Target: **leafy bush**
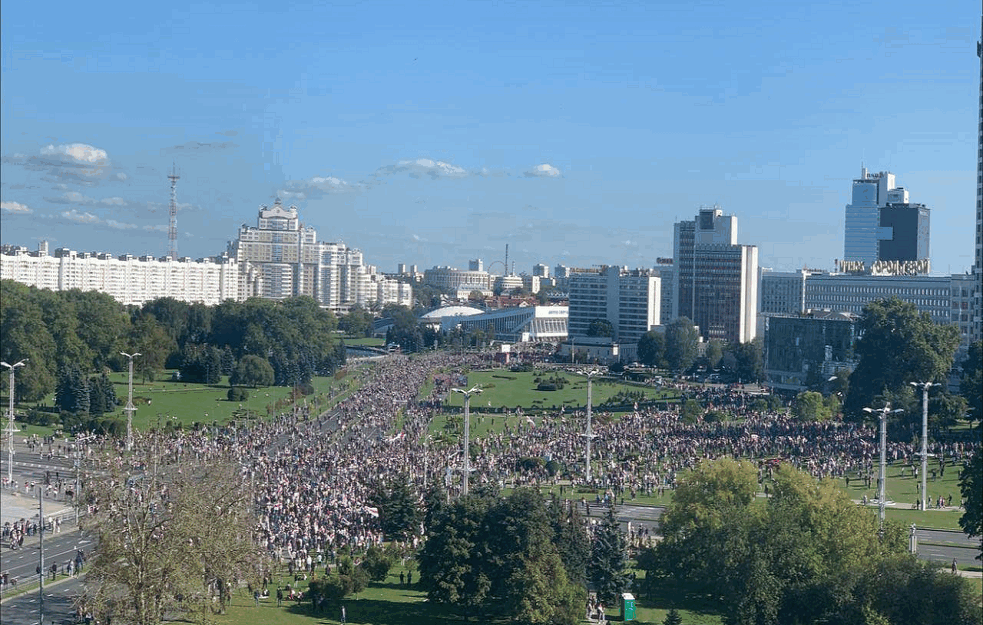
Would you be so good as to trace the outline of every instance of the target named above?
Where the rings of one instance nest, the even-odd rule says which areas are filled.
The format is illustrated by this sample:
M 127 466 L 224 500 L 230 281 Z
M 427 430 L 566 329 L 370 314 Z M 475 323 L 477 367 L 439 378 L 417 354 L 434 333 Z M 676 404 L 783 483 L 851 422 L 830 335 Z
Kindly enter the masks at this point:
M 227 394 L 228 401 L 235 402 L 240 402 L 245 401 L 249 398 L 249 394 L 247 390 L 241 387 L 231 387 Z
M 394 563 L 394 558 L 388 553 L 382 549 L 376 546 L 371 546 L 367 551 L 365 557 L 360 566 L 363 567 L 372 581 L 384 581 L 388 574 Z

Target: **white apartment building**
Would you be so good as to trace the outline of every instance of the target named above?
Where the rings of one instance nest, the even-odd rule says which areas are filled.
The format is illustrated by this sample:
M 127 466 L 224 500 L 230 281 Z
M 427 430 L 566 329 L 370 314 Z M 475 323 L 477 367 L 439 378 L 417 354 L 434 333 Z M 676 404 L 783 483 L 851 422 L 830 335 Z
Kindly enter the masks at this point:
M 606 266 L 595 272 L 571 274 L 569 278 L 569 337 L 586 337 L 591 323 L 594 319 L 604 319 L 610 322 L 614 330 L 614 341 L 624 344 L 637 343 L 641 336 L 660 323 L 661 281 L 651 270 L 643 269 L 630 270 L 615 266 Z
M 122 303 L 138 305 L 162 297 L 214 305 L 228 299 L 240 301 L 253 297 L 280 299 L 302 295 L 313 297 L 322 306 L 341 313 L 358 304 L 366 308 L 394 303 L 412 305 L 412 286 L 383 276 L 373 266 L 365 265 L 362 252 L 340 243 L 318 243 L 315 229 L 302 225 L 295 206 L 285 208 L 278 199 L 273 207 L 260 206 L 257 227 L 241 226 L 237 240 L 229 244 L 227 253 L 219 257 L 197 260 L 107 255 L 59 249 L 50 257 L 44 242 L 36 253 L 21 247 L 7 247 L 0 252 L 0 277 L 51 290 L 94 290 L 107 293 Z
M 239 261 L 242 271 L 240 288 L 243 298 L 254 296 L 275 299 L 304 295 L 314 298 L 322 306 L 337 312 L 345 312 L 356 304 L 366 307 L 391 303 L 412 304 L 412 287 L 379 274 L 374 267 L 365 265 L 362 252 L 339 242 L 331 243 L 317 241 L 317 230 L 300 222 L 297 206 L 284 207 L 278 198 L 273 206 L 260 205 L 256 227 L 242 225 L 237 239 L 229 244 L 229 255 Z
M 240 300 L 240 280 L 238 263 L 235 259 L 224 256 L 193 261 L 188 257 L 177 259 L 124 255 L 118 257 L 107 254 L 79 252 L 64 248 L 57 249 L 52 257 L 48 255 L 46 243 L 36 252 L 29 252 L 22 246 L 7 247 L 0 252 L 0 279 L 8 279 L 39 288 L 58 291 L 75 289 L 107 293 L 124 305 L 141 305 L 157 298 L 168 297 L 185 302 L 215 305 L 227 299 Z
M 455 292 L 463 285 L 473 285 L 475 289 L 483 291 L 490 290 L 492 286 L 490 274 L 483 270 L 461 270 L 448 266 L 436 266 L 424 271 L 423 284 L 445 291 Z M 471 266 L 479 266 L 475 260 Z

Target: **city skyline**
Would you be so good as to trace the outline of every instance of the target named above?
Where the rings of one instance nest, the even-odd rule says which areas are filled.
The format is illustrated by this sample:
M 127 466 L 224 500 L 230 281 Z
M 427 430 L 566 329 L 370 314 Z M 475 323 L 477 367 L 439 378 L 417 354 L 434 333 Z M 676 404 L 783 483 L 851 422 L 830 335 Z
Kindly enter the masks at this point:
M 24 4 L 0 7 L 4 93 L 0 115 L 2 242 L 36 248 L 40 239 L 79 251 L 166 255 L 170 168 L 178 167 L 178 253 L 196 258 L 220 254 L 261 204 L 297 204 L 303 222 L 318 229 L 319 237 L 361 249 L 367 262 L 391 273 L 398 264 L 466 266 L 467 259 L 502 260 L 506 243 L 519 272 L 535 264 L 653 266 L 657 257 L 671 257 L 673 224 L 714 203 L 741 221 L 741 242 L 759 247 L 760 265 L 777 269 L 827 268 L 843 255 L 844 210 L 862 163 L 871 171 L 892 171 L 932 213 L 932 273 L 962 273 L 973 264 L 977 75 L 975 14 L 967 3 L 835 3 L 819 7 L 757 2 L 744 6 L 539 4 L 518 10 L 503 6 L 362 4 L 283 15 L 247 5 L 216 7 L 176 4 L 144 14 L 57 3 L 40 18 Z

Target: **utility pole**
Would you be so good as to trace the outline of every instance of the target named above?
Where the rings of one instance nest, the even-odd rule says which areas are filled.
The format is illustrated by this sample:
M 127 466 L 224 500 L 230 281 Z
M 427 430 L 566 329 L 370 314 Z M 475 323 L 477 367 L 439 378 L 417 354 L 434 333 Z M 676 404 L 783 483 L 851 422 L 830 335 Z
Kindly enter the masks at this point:
M 132 354 L 121 352 L 119 353 L 128 358 L 128 400 L 125 409 L 127 416 L 127 432 L 126 447 L 127 451 L 132 451 L 133 445 L 132 419 L 135 408 L 133 404 L 133 359 L 143 354 L 136 352 Z
M 891 410 L 889 401 L 884 408 L 877 410 L 866 407 L 862 409 L 869 413 L 878 413 L 880 420 L 880 466 L 879 489 L 878 502 L 879 500 L 879 523 L 880 531 L 883 531 L 883 526 L 885 521 L 886 489 L 886 423 L 887 415 L 890 414 L 903 412 L 902 409 Z
M 464 439 L 463 443 L 464 463 L 462 487 L 462 496 L 467 496 L 469 491 L 470 458 L 469 453 L 469 407 L 471 395 L 482 393 L 481 389 L 476 386 L 467 391 L 457 388 L 452 388 L 452 391 L 463 394 L 465 398 L 464 403 Z
M 586 483 L 591 483 L 591 440 L 596 437 L 592 430 L 592 378 L 600 372 L 597 370 L 593 370 L 583 373 L 587 378 L 587 415 L 586 432 L 580 436 L 586 439 L 585 466 Z
M 43 539 L 44 531 L 44 521 L 42 487 L 38 485 L 39 526 L 39 567 L 40 571 L 39 582 L 39 624 L 43 624 L 44 616 L 44 580 L 46 572 L 45 568 Z
M 911 382 L 911 386 L 921 387 L 923 392 L 922 403 L 922 411 L 923 415 L 922 424 L 921 467 L 921 510 L 926 510 L 927 494 L 927 440 L 928 410 L 928 395 L 930 387 L 935 386 L 939 386 L 939 384 L 928 382 L 921 383 Z
M 8 485 L 12 487 L 13 481 L 12 474 L 14 450 L 14 428 L 15 414 L 14 410 L 15 390 L 15 368 L 24 366 L 29 359 L 24 359 L 12 365 L 5 362 L 0 362 L 1 365 L 9 370 L 9 387 L 8 392 L 9 396 L 8 419 Z

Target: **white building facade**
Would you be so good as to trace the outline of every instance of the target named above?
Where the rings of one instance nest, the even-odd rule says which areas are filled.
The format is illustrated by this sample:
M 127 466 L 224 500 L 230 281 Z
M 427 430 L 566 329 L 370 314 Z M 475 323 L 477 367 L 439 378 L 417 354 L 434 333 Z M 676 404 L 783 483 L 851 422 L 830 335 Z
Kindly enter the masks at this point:
M 64 248 L 57 249 L 52 257 L 48 255 L 45 244 L 36 252 L 29 252 L 24 247 L 9 247 L 0 252 L 0 279 L 8 279 L 38 288 L 59 291 L 75 289 L 107 293 L 122 304 L 139 306 L 151 300 L 167 297 L 186 302 L 216 305 L 227 299 L 241 300 L 239 288 L 240 283 L 239 266 L 235 259 L 225 256 L 194 261 L 189 258 L 172 259 L 146 256 L 136 257 L 128 255 L 116 256 L 106 254 L 79 252 Z

